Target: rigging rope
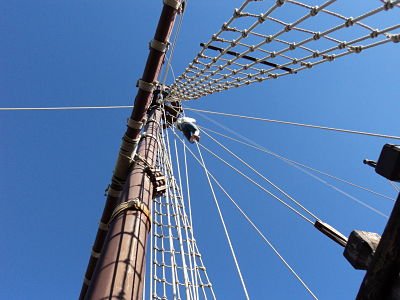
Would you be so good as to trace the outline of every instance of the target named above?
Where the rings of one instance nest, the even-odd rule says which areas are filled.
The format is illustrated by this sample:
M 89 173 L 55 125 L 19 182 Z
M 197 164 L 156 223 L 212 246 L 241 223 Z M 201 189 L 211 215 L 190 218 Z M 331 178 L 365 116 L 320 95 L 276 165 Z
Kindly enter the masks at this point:
M 378 7 L 353 18 L 345 16 L 331 9 L 336 0 L 323 2 L 318 6 L 313 6 L 315 1 L 303 0 L 302 2 L 291 0 L 277 0 L 265 11 L 267 3 L 260 1 L 246 0 L 239 9 L 235 9 L 233 15 L 207 43 L 201 43 L 202 49 L 184 71 L 175 81 L 171 88 L 172 93 L 170 98 L 174 101 L 179 100 L 191 100 L 229 89 L 243 86 L 300 72 L 326 62 L 331 62 L 338 58 L 353 54 L 360 53 L 364 50 L 391 42 L 396 43 L 400 42 L 400 35 L 396 30 L 400 28 L 393 8 L 399 5 L 400 0 L 386 1 Z M 384 13 L 387 20 L 395 20 L 393 24 L 384 28 L 375 28 L 372 17 Z M 371 26 L 363 22 L 367 20 L 371 22 Z
M 177 144 L 175 138 L 174 140 L 175 156 L 177 169 L 179 185 L 179 189 L 183 195 L 183 190 L 181 174 L 179 157 L 178 152 Z M 189 274 L 186 274 L 187 278 L 187 289 L 189 289 L 190 282 L 194 282 L 193 268 L 192 263 L 192 261 L 189 257 L 189 266 L 191 271 L 190 276 L 191 274 L 191 279 L 189 279 Z M 187 227 L 185 227 L 185 234 L 188 240 L 189 239 L 190 239 L 187 229 Z M 179 207 L 179 197 L 176 198 L 177 202 L 177 207 Z M 182 202 L 182 209 L 185 210 L 184 202 Z M 187 243 L 187 249 L 189 253 L 189 243 Z M 191 293 L 196 294 L 195 290 Z M 194 298 L 196 297 L 192 295 L 193 299 Z
M 392 187 L 397 191 L 395 192 L 400 192 L 400 188 L 394 183 L 392 181 L 388 180 L 388 181 Z
M 167 65 L 164 69 L 164 74 L 162 82 L 165 85 L 168 76 L 168 72 L 170 68 L 173 75 L 174 80 L 175 80 L 175 76 L 172 67 L 172 62 L 173 56 L 177 42 L 182 26 L 183 22 L 184 15 L 186 11 L 185 9 L 184 9 L 181 14 L 178 15 L 179 19 L 177 28 L 171 47 L 169 56 L 167 60 Z M 186 4 L 185 5 L 187 4 L 188 0 L 186 0 Z
M 297 126 L 309 128 L 321 129 L 325 130 L 332 131 L 362 135 L 385 138 L 400 140 L 400 136 L 389 135 L 383 134 L 352 130 L 331 127 L 316 125 L 294 122 L 271 119 L 258 117 L 247 116 L 235 114 L 219 112 L 212 111 L 185 107 L 185 111 L 186 110 L 224 116 L 233 117 L 251 120 L 274 123 Z M 44 110 L 42 111 L 51 110 L 80 110 L 103 109 L 122 109 L 131 108 L 133 107 L 128 105 L 124 106 L 77 106 L 55 107 L 25 107 L 21 108 L 15 107 L 7 107 L 0 108 L 0 111 L 37 111 Z
M 203 126 L 200 127 L 204 132 L 204 129 L 213 133 L 220 136 L 236 142 L 257 150 L 263 152 L 279 159 L 289 165 L 292 166 L 296 165 L 300 167 L 300 169 L 303 168 L 307 169 L 326 176 L 349 185 L 363 190 L 380 197 L 393 201 L 397 200 L 396 199 L 380 193 L 374 191 L 370 189 L 353 183 L 349 181 L 330 174 L 326 172 L 317 169 L 309 166 L 287 158 L 276 153 L 272 151 L 253 142 L 253 144 L 248 143 L 231 137 L 216 131 L 210 129 Z M 392 184 L 394 183 L 388 181 Z M 307 174 L 309 173 L 304 173 Z
M 196 143 L 196 144 L 201 161 L 202 168 L 203 168 L 206 174 L 207 180 L 209 184 L 213 197 L 221 222 L 222 223 L 225 234 L 235 265 L 245 294 L 247 300 L 251 299 L 250 298 L 247 291 L 246 285 L 244 281 L 240 267 L 238 263 L 234 249 L 226 226 L 225 221 L 220 208 L 217 197 L 216 197 L 214 189 L 209 176 L 208 170 L 206 166 L 198 143 Z
M 192 231 L 195 229 L 193 229 L 192 214 L 191 202 L 190 189 L 189 178 L 188 167 L 186 151 L 186 149 L 187 148 L 183 147 L 184 159 L 185 172 L 186 184 L 186 188 L 188 205 L 190 224 Z M 191 276 L 194 278 L 193 281 L 195 284 L 196 286 L 197 284 L 197 276 L 196 272 Z M 198 289 L 196 289 L 195 292 L 196 297 L 194 298 L 198 299 Z M 192 235 L 192 242 L 194 241 L 194 237 Z
M 255 173 L 260 177 L 267 182 L 285 196 L 290 200 L 313 218 L 315 219 L 319 219 L 317 216 L 306 208 L 299 202 L 271 181 L 253 167 L 246 162 L 232 151 L 218 141 L 210 135 L 204 130 L 203 131 L 204 135 L 205 134 L 216 143 L 233 156 L 241 162 Z
M 211 172 L 208 169 L 207 172 L 209 175 L 222 191 L 234 205 L 238 209 L 241 214 L 248 222 L 273 251 L 281 261 L 310 294 L 314 299 L 318 299 L 308 286 L 296 272 L 283 257 L 270 241 L 266 237 L 250 218 L 242 209 L 237 203 L 225 189 Z M 187 148 L 195 160 L 201 165 L 201 161 L 186 145 L 183 140 L 179 139 L 184 146 L 185 150 Z
M 387 219 L 387 215 L 377 209 L 357 198 L 351 195 L 337 187 L 327 182 L 314 174 L 311 173 L 304 169 L 300 166 L 293 164 L 293 168 L 294 167 L 322 183 L 335 190 L 345 196 L 361 205 L 378 214 Z M 282 158 L 282 160 L 286 162 L 290 165 L 291 164 L 290 160 L 286 160 Z M 244 139 L 248 140 L 254 144 L 259 145 L 250 140 L 246 138 Z M 221 125 L 219 125 L 226 129 L 231 130 L 225 126 Z M 216 124 L 220 124 L 218 122 L 214 121 Z M 240 136 L 240 135 L 234 132 L 233 133 L 235 134 Z M 279 158 L 279 154 L 275 156 Z M 218 159 L 222 160 L 224 159 L 220 158 Z M 217 157 L 216 153 L 214 155 Z M 264 148 L 264 149 L 268 151 L 268 150 Z M 274 152 L 269 153 L 270 154 Z
M 226 161 L 209 149 L 203 145 L 199 144 L 200 146 L 215 157 L 221 161 L 236 172 L 248 180 L 262 190 L 277 200 L 285 206 L 294 212 L 305 220 L 311 224 L 315 223 L 312 221 L 297 210 L 288 204 L 277 196 L 271 192 L 242 172 Z M 174 133 L 177 138 L 179 139 L 179 138 L 176 133 Z
M 217 115 L 232 117 L 250 120 L 282 124 L 291 125 L 309 128 L 321 129 L 325 130 L 338 132 L 355 134 L 376 137 L 393 139 L 400 140 L 400 136 L 388 135 L 377 133 L 373 133 L 369 132 L 359 131 L 330 127 L 315 125 L 301 123 L 285 121 L 278 120 L 258 117 L 247 116 L 235 114 L 219 112 L 212 111 L 185 107 L 185 110 L 210 114 Z
M 299 166 L 294 163 L 293 162 L 293 167 L 297 168 L 298 169 L 304 173 L 308 175 L 322 183 L 338 192 L 352 200 L 363 206 L 376 213 L 385 218 L 387 218 L 387 215 L 377 209 L 357 198 L 351 195 L 337 187 L 333 185 L 322 179 L 314 174 L 311 173 Z M 232 131 L 232 130 L 216 121 L 211 119 L 211 118 L 206 117 L 206 118 L 225 129 L 244 139 L 249 141 L 257 146 L 262 148 L 267 151 L 267 153 L 271 154 L 274 153 L 258 145 L 258 144 L 251 140 L 242 136 L 236 132 Z M 290 165 L 292 164 L 289 159 L 285 160 L 282 156 L 282 160 Z M 280 158 L 280 156 L 276 154 L 275 157 Z
M 159 148 L 157 159 L 157 167 L 161 170 L 165 177 L 167 188 L 165 196 L 161 196 L 154 199 L 153 204 L 153 220 L 151 266 L 151 278 L 149 290 L 152 299 L 162 300 L 167 299 L 172 296 L 173 299 L 181 299 L 183 298 L 196 300 L 201 299 L 216 299 L 198 248 L 195 242 L 191 220 L 186 213 L 186 209 L 184 203 L 184 198 L 181 185 L 175 180 L 171 156 L 171 145 L 168 136 L 162 132 L 158 138 Z M 202 289 L 203 295 L 198 295 L 198 289 Z
M 302 218 L 306 221 L 313 225 L 314 225 L 314 222 L 312 221 L 307 217 L 296 209 L 294 208 L 288 204 L 283 200 L 252 179 L 251 178 L 229 163 L 214 152 L 209 149 L 203 145 L 200 144 L 201 147 L 218 159 L 226 165 L 245 178 L 255 185 L 278 201 L 292 211 Z
M 0 111 L 38 111 L 57 110 L 86 110 L 107 109 L 127 109 L 127 108 L 131 109 L 134 107 L 131 105 L 125 105 L 123 106 L 74 106 L 54 107 L 4 107 L 0 108 Z

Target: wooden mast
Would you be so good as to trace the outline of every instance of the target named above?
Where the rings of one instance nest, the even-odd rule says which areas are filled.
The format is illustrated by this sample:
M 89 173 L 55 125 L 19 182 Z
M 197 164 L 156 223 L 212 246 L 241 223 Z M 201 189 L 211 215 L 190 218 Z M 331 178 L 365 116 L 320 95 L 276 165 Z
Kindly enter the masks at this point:
M 176 15 L 181 9 L 181 0 L 165 0 L 154 38 L 150 43 L 150 51 L 142 77 L 138 82 L 138 91 L 136 96 L 133 110 L 129 120 L 127 129 L 124 135 L 111 182 L 108 189 L 107 198 L 96 236 L 91 255 L 85 275 L 79 299 L 111 299 L 115 293 L 124 293 L 128 297 L 135 295 L 139 300 L 142 291 L 140 285 L 129 285 L 130 291 L 126 290 L 124 275 L 124 268 L 118 267 L 119 259 L 114 256 L 115 271 L 111 278 L 105 275 L 97 261 L 108 261 L 109 257 L 105 258 L 103 254 L 103 248 L 114 254 L 119 253 L 118 249 L 110 250 L 110 247 L 119 247 L 119 244 L 111 243 L 113 234 L 118 234 L 114 231 L 119 228 L 121 236 L 125 235 L 123 226 L 117 220 L 126 219 L 125 213 L 115 220 L 118 225 L 111 224 L 109 231 L 109 223 L 114 210 L 124 197 L 132 195 L 131 186 L 124 184 L 134 179 L 137 184 L 141 184 L 147 179 L 144 170 L 140 171 L 140 179 L 135 168 L 131 169 L 132 161 L 132 155 L 139 143 L 139 136 L 147 113 L 153 98 L 153 93 L 165 56 Z M 142 214 L 128 212 L 134 218 L 139 217 L 140 220 L 130 220 L 131 224 L 143 223 Z M 128 235 L 137 237 L 138 233 L 134 228 L 130 228 Z M 148 124 L 148 129 L 158 131 L 158 125 Z M 145 138 L 144 146 L 140 146 L 139 149 L 153 144 Z M 160 117 L 156 110 L 150 114 L 156 119 Z M 121 286 L 115 286 L 117 278 L 124 287 L 121 291 Z M 145 243 L 147 234 L 144 234 L 140 243 Z M 139 199 L 149 205 L 149 200 L 139 197 Z M 153 197 L 149 192 L 145 192 L 146 197 Z M 139 275 L 143 276 L 145 270 L 141 269 Z M 144 153 L 152 157 L 149 153 L 145 148 Z M 103 294 L 104 298 L 95 296 Z M 99 280 L 105 284 L 99 285 Z M 142 244 L 143 250 L 146 244 Z M 103 280 L 109 280 L 108 284 Z M 90 293 L 87 293 L 90 288 Z
M 160 107 L 155 107 L 149 115 L 149 119 L 145 128 L 145 133 L 139 145 L 136 156 L 137 158 L 130 174 L 124 191 L 122 195 L 121 203 L 116 209 L 110 221 L 108 234 L 90 286 L 86 296 L 87 299 L 142 299 L 144 277 L 146 241 L 151 224 L 150 210 L 154 193 L 155 184 L 151 179 L 151 172 L 154 172 L 158 147 L 157 141 L 162 113 Z M 134 203 L 136 199 L 144 207 L 138 207 Z M 128 203 L 134 204 L 127 210 Z

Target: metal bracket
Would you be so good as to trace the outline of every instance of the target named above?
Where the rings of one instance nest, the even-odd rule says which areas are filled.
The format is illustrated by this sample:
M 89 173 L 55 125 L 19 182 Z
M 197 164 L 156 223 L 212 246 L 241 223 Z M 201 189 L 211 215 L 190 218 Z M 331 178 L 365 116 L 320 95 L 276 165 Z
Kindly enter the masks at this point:
M 145 173 L 149 176 L 149 178 L 153 185 L 153 198 L 158 197 L 164 195 L 165 191 L 167 190 L 166 181 L 164 174 L 159 170 L 149 167 L 144 168 Z
M 150 48 L 154 49 L 160 52 L 165 53 L 167 50 L 169 45 L 168 41 L 167 43 L 164 43 L 160 41 L 154 39 L 149 43 Z

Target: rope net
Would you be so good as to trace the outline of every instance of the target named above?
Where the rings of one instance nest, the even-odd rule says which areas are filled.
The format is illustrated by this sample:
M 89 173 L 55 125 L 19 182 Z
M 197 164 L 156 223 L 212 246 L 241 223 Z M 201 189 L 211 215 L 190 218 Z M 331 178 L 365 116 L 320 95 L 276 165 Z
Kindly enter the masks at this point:
M 172 164 L 170 146 L 166 136 L 162 137 L 160 135 L 159 140 L 160 150 L 158 154 L 157 167 L 164 173 L 166 178 L 167 190 L 165 195 L 154 199 L 153 204 L 153 221 L 151 246 L 152 250 L 151 259 L 150 299 L 157 299 L 161 300 L 172 299 L 216 299 L 211 283 L 209 279 L 199 250 L 193 234 L 192 223 L 186 212 L 185 200 L 182 191 L 182 184 L 179 168 L 179 183 L 175 178 Z
M 233 15 L 207 43 L 201 44 L 201 50 L 181 75 L 177 77 L 171 88 L 171 98 L 175 100 L 191 100 L 233 88 L 297 73 L 323 63 L 330 62 L 347 55 L 360 53 L 367 49 L 388 43 L 398 43 L 400 39 L 399 27 L 400 0 L 382 1 L 374 0 L 355 2 L 331 0 L 325 2 L 314 0 L 297 1 L 293 0 L 277 0 L 270 6 L 271 1 L 255 0 L 247 0 L 239 8 L 234 10 Z

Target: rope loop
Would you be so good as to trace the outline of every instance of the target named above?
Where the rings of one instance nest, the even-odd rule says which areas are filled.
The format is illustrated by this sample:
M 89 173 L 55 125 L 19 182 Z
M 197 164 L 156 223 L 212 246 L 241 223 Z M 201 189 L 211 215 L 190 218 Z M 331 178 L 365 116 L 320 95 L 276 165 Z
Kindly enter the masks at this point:
M 143 213 L 147 218 L 147 220 L 148 218 L 150 225 L 152 220 L 150 211 L 148 207 L 145 203 L 141 201 L 137 198 L 133 199 L 131 199 L 127 201 L 120 203 L 114 210 L 111 216 L 109 221 L 108 226 L 112 223 L 114 219 L 124 212 L 130 210 L 139 211 Z

